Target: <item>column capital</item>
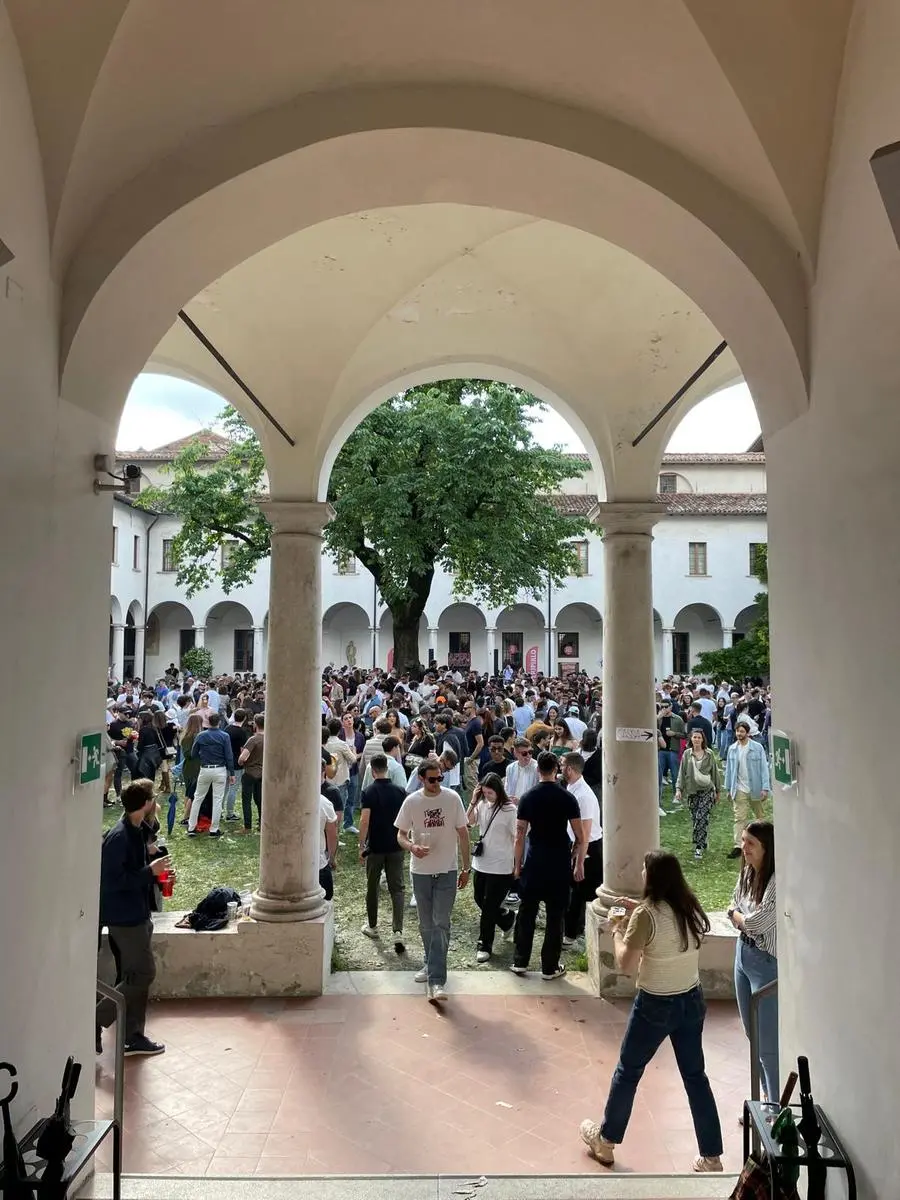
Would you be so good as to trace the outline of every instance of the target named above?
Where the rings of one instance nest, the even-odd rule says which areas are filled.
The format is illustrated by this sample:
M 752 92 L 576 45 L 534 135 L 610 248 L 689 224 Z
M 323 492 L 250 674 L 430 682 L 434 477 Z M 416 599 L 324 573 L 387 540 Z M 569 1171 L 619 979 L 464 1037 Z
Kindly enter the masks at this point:
M 433 626 L 428 626 L 427 631 L 429 634 L 434 633 L 439 633 L 439 627 Z
M 334 516 L 334 511 L 328 503 L 320 502 L 278 500 L 259 501 L 258 508 L 268 519 L 276 534 L 301 535 L 321 537 L 325 526 Z
M 485 630 L 486 633 L 497 633 L 497 626 L 486 625 Z
M 125 624 L 120 622 L 119 623 L 111 622 L 111 627 L 114 631 L 125 630 Z
M 192 627 L 195 632 L 205 632 L 205 625 L 196 625 Z
M 654 500 L 627 502 L 603 502 L 597 505 L 597 523 L 602 527 L 604 541 L 608 536 L 623 535 L 650 535 L 654 526 L 668 514 L 664 505 Z

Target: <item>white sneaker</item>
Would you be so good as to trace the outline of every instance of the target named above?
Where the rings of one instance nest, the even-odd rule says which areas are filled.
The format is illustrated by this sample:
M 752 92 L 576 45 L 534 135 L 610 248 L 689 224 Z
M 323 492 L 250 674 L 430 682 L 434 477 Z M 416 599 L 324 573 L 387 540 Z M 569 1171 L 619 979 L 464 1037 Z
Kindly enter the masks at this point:
M 562 977 L 566 974 L 566 967 L 560 963 L 556 970 L 549 973 L 542 972 L 542 980 L 546 981 L 550 981 L 558 979 Z
M 667 817 L 668 813 L 660 804 L 658 811 L 660 817 Z
M 476 953 L 476 963 L 485 963 L 489 961 L 491 957 L 491 954 L 485 950 L 479 949 Z
M 361 933 L 369 938 L 376 939 L 379 937 L 379 932 L 377 928 L 365 924 L 361 929 Z
M 523 966 L 519 966 L 514 964 L 510 966 L 510 970 L 519 977 L 523 977 L 527 975 L 527 968 Z
M 589 1120 L 584 1120 L 580 1127 L 581 1138 L 588 1147 L 592 1156 L 598 1162 L 605 1166 L 614 1166 L 614 1145 L 602 1136 L 599 1125 Z
M 444 1003 L 448 1000 L 448 995 L 444 988 L 440 985 L 433 985 L 428 987 L 428 1001 L 433 1004 Z
M 427 983 L 428 976 L 427 969 L 425 966 L 415 973 L 414 977 L 414 981 L 418 983 Z
M 562 945 L 563 949 L 571 949 L 575 945 L 576 939 L 564 936 L 562 940 Z

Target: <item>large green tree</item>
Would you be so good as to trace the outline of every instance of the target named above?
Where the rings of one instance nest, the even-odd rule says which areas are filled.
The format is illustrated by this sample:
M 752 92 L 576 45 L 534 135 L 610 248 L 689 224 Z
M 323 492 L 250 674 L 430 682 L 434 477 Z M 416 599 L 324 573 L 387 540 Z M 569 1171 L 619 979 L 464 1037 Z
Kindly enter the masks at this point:
M 455 595 L 494 605 L 511 603 L 520 590 L 537 597 L 577 569 L 577 557 L 570 540 L 586 531 L 586 518 L 563 514 L 551 499 L 565 479 L 581 475 L 585 467 L 560 450 L 537 445 L 531 428 L 541 405 L 529 394 L 498 382 L 452 379 L 427 388 L 409 391 L 384 403 L 361 422 L 342 447 L 331 475 L 328 495 L 336 514 L 325 530 L 325 543 L 339 558 L 353 556 L 372 573 L 394 621 L 394 662 L 402 669 L 418 663 L 418 629 L 438 567 L 453 575 Z M 257 437 L 236 412 L 227 408 L 221 421 L 231 443 L 226 455 L 211 465 L 201 462 L 206 450 L 199 439 L 183 450 L 169 468 L 171 483 L 143 491 L 140 504 L 174 514 L 183 522 L 172 546 L 179 582 L 190 595 L 220 579 L 226 593 L 248 582 L 258 562 L 270 553 L 270 527 L 256 505 L 264 488 L 265 465 Z
M 770 672 L 769 647 L 769 608 L 767 546 L 763 543 L 757 549 L 753 573 L 766 588 L 755 596 L 758 613 L 746 637 L 728 649 L 703 652 L 698 655 L 696 670 L 711 677 L 733 680 L 762 677 L 767 678 Z

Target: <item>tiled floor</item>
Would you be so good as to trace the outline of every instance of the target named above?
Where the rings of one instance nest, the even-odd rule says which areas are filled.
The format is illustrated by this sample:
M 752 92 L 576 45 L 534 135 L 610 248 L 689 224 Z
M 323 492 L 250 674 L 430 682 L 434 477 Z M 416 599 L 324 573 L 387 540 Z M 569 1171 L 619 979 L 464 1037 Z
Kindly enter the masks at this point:
M 629 1002 L 606 1003 L 567 988 L 562 982 L 559 995 L 455 995 L 440 1012 L 417 996 L 331 995 L 309 1000 L 224 1000 L 165 1002 L 152 1006 L 148 1032 L 168 1044 L 165 1056 L 126 1061 L 125 1170 L 130 1173 L 241 1175 L 427 1173 L 560 1173 L 602 1171 L 586 1154 L 577 1133 L 581 1118 L 600 1116 L 628 1012 Z M 645 1073 L 617 1170 L 647 1172 L 684 1172 L 696 1150 L 688 1106 L 668 1042 Z M 710 1003 L 705 1036 L 707 1065 L 722 1119 L 727 1169 L 739 1169 L 740 1135 L 737 1119 L 748 1084 L 748 1048 L 733 1004 Z M 111 1045 L 97 1064 L 98 1111 L 111 1112 Z

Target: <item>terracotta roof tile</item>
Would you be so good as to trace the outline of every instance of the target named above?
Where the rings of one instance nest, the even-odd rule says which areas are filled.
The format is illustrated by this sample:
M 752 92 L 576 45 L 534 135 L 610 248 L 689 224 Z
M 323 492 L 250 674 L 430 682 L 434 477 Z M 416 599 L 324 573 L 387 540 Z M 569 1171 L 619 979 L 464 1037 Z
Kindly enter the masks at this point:
M 208 452 L 201 461 L 214 461 L 224 457 L 230 445 L 229 440 L 219 433 L 209 430 L 200 430 L 198 432 L 158 447 L 148 450 L 142 448 L 134 451 L 116 451 L 116 461 L 144 461 L 165 462 L 174 459 L 185 447 L 198 440 L 207 444 Z
M 598 496 L 594 494 L 575 494 L 561 493 L 551 495 L 547 497 L 551 504 L 564 516 L 588 516 L 598 503 Z
M 687 464 L 704 465 L 729 465 L 733 464 L 756 465 L 765 465 L 765 454 L 761 452 L 743 452 L 741 453 L 696 453 L 664 454 L 662 461 L 663 465 Z
M 664 498 L 669 516 L 734 516 L 738 515 L 759 516 L 767 516 L 767 493 L 682 493 L 666 494 Z

